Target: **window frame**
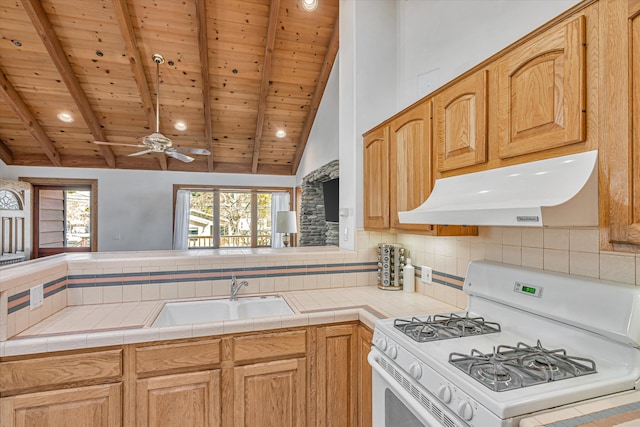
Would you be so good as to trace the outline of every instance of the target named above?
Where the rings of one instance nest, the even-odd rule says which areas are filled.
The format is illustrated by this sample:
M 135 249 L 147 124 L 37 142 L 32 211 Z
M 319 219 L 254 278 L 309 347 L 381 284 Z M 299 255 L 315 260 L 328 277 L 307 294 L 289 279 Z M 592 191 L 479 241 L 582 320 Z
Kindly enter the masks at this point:
M 61 253 L 84 252 L 96 252 L 98 247 L 98 180 L 94 179 L 75 179 L 51 178 L 19 177 L 20 181 L 28 182 L 33 186 L 32 209 L 32 254 L 33 258 L 38 258 Z M 91 239 L 89 247 L 77 248 L 79 247 L 63 248 L 39 248 L 39 216 L 38 201 L 39 199 L 37 189 L 42 188 L 48 189 L 69 190 L 78 189 L 80 186 L 84 189 L 89 188 L 91 199 L 90 228 Z
M 209 191 L 214 193 L 225 192 L 240 192 L 251 193 L 252 200 L 251 213 L 251 246 L 225 247 L 223 248 L 267 248 L 271 246 L 257 246 L 258 237 L 257 232 L 257 194 L 262 193 L 285 192 L 289 193 L 289 209 L 291 210 L 294 205 L 294 193 L 292 188 L 288 187 L 271 187 L 249 186 L 238 186 L 216 185 L 217 186 L 199 185 L 173 184 L 173 191 L 172 218 L 172 234 L 173 236 L 175 225 L 175 209 L 178 190 L 187 190 L 192 192 L 205 191 Z M 188 247 L 188 250 L 209 249 L 220 249 L 220 207 L 216 205 L 216 197 L 214 197 L 213 218 L 214 225 L 213 246 L 207 247 Z

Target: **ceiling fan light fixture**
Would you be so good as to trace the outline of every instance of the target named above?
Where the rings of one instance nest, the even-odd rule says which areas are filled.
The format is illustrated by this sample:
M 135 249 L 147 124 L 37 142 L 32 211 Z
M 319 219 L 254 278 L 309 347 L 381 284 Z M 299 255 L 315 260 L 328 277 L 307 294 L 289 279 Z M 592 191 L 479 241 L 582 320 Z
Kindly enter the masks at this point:
M 61 121 L 67 123 L 72 123 L 74 120 L 73 116 L 69 113 L 63 112 L 61 112 L 57 114 L 57 118 Z
M 275 136 L 278 138 L 283 138 L 287 135 L 285 130 L 281 129 L 280 129 L 276 131 Z
M 306 11 L 311 12 L 317 9 L 319 1 L 320 0 L 301 0 L 302 6 Z
M 179 131 L 185 131 L 187 130 L 187 126 L 186 123 L 179 121 L 181 122 L 178 122 L 174 123 L 174 128 Z

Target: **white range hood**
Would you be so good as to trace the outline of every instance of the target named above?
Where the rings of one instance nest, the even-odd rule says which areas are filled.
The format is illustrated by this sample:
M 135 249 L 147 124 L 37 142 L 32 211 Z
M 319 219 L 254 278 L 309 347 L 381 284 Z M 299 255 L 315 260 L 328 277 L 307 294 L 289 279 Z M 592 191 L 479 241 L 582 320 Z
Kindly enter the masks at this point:
M 411 211 L 399 212 L 400 223 L 421 224 L 517 226 L 592 226 L 598 225 L 598 199 L 597 150 L 446 178 L 438 179 L 430 196 L 421 206 Z

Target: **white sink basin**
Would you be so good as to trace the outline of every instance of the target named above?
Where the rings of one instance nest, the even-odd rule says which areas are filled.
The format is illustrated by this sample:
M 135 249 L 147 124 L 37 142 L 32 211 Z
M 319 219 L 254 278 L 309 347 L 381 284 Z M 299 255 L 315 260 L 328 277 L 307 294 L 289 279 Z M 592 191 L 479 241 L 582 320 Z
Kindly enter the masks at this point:
M 207 300 L 166 303 L 152 325 L 154 327 L 210 322 L 285 315 L 293 314 L 292 310 L 281 296 L 266 296 L 262 297 L 248 297 L 240 298 L 236 301 L 224 300 Z

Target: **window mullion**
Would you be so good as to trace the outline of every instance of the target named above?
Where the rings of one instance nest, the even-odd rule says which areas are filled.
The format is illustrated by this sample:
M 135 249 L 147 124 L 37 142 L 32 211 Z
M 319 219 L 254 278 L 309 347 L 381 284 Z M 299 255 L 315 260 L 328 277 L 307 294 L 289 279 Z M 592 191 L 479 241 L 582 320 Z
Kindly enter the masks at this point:
M 214 216 L 213 221 L 213 248 L 220 248 L 220 240 L 221 242 L 220 235 L 220 191 L 217 189 L 213 191 L 213 212 Z
M 257 190 L 253 189 L 251 192 L 251 247 L 253 248 L 257 247 L 258 240 L 257 235 L 258 215 L 257 213 L 258 209 L 257 194 Z

